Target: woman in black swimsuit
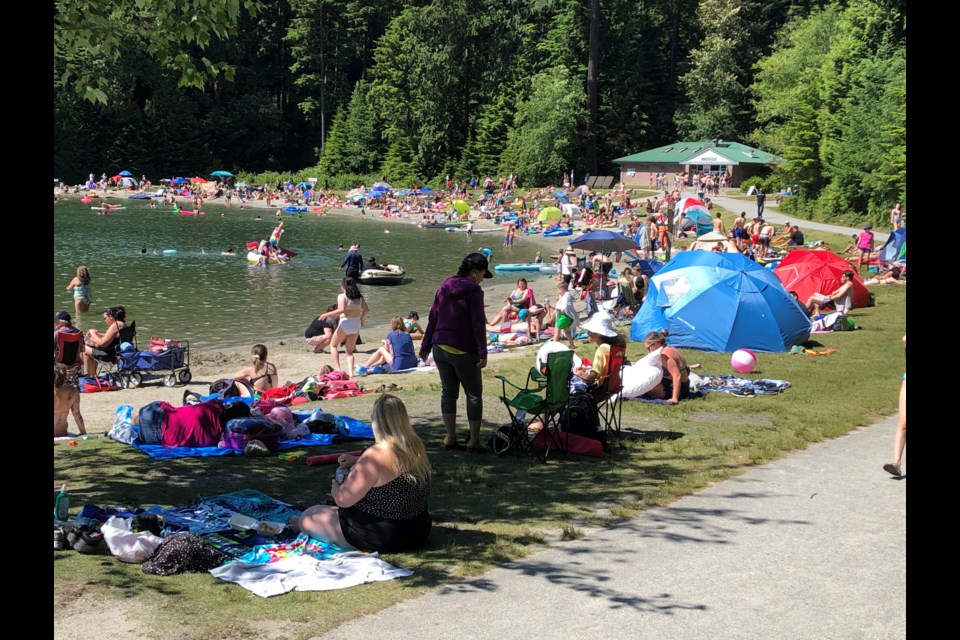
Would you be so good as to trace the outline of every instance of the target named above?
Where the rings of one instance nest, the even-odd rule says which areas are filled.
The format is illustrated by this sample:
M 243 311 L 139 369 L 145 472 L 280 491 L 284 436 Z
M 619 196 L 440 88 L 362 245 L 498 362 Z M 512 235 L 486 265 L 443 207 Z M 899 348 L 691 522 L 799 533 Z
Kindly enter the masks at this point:
M 267 362 L 267 347 L 261 344 L 255 344 L 251 350 L 251 358 L 252 364 L 242 369 L 233 376 L 234 379 L 245 379 L 256 391 L 264 391 L 279 386 L 279 378 L 276 366 L 271 363 Z

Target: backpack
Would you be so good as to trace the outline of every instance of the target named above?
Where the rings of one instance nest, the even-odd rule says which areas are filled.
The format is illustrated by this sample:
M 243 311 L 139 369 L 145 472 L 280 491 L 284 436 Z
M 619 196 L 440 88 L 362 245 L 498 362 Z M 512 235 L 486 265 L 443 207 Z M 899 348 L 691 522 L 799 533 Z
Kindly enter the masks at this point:
M 587 392 L 572 392 L 566 405 L 561 411 L 559 426 L 560 430 L 599 440 L 605 440 L 605 432 L 601 430 L 599 413 L 592 396 Z

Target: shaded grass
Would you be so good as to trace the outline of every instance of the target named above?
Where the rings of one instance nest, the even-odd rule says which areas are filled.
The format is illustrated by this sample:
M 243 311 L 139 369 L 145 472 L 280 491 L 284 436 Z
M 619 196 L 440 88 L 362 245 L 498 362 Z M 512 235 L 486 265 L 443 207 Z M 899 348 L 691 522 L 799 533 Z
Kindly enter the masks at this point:
M 835 437 L 894 413 L 904 360 L 899 338 L 905 333 L 906 287 L 877 287 L 877 307 L 851 312 L 862 331 L 816 335 L 808 347 L 838 349 L 830 356 L 758 354 L 758 369 L 747 377 L 789 380 L 793 386 L 778 396 L 745 398 L 716 393 L 672 407 L 626 401 L 623 410 L 624 440 L 603 459 L 571 457 L 542 464 L 529 457 L 477 456 L 443 450 L 438 387 L 430 376 L 404 382 L 402 396 L 428 449 L 435 474 L 430 506 L 435 523 L 429 546 L 419 552 L 386 555 L 387 562 L 415 571 L 409 578 L 330 592 L 291 593 L 267 600 L 205 574 L 157 577 L 109 557 L 84 556 L 71 552 L 54 552 L 55 605 L 88 593 L 107 600 L 133 598 L 153 604 L 152 638 L 270 637 L 265 628 L 281 629 L 279 638 L 305 638 L 460 578 L 476 576 L 501 563 L 527 555 L 552 542 L 577 539 L 593 528 L 633 517 L 648 507 L 661 505 L 823 439 Z M 232 457 L 155 461 L 130 448 L 101 438 L 76 448 L 54 447 L 55 489 L 67 481 L 76 507 L 83 504 L 139 506 L 188 504 L 199 497 L 252 488 L 299 506 L 309 506 L 325 499 L 334 467 L 314 467 L 268 458 Z M 484 437 L 508 420 L 496 374 L 522 382 L 534 355 L 534 348 L 525 348 L 492 359 L 486 371 Z M 702 363 L 701 374 L 730 373 L 729 355 L 687 351 L 687 361 Z M 373 401 L 369 396 L 324 403 L 327 410 L 366 419 Z M 644 353 L 640 343 L 627 343 L 631 360 Z M 592 358 L 593 346 L 583 344 L 577 352 Z M 309 452 L 355 449 L 349 444 Z

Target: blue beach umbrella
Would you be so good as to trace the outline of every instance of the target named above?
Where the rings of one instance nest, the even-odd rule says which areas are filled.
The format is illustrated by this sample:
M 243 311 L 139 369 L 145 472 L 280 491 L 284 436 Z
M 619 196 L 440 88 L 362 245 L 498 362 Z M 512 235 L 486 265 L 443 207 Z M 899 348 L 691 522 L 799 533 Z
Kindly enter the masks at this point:
M 222 170 L 211 172 L 210 176 L 215 177 L 236 177 L 232 173 Z
M 118 173 L 119 176 L 124 177 L 133 177 L 133 174 L 126 170 L 123 170 Z
M 188 182 L 188 180 L 182 177 L 175 177 L 175 178 L 171 180 L 171 184 L 184 184 Z

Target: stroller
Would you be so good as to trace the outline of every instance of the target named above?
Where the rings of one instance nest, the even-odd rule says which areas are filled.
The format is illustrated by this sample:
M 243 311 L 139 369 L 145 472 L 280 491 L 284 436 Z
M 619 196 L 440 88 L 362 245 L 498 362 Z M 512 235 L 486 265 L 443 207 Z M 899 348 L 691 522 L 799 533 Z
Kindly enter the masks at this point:
M 120 352 L 115 375 L 121 388 L 135 388 L 140 386 L 146 376 L 162 376 L 164 386 L 173 387 L 178 383 L 187 385 L 192 379 L 189 358 L 189 341 L 172 341 L 164 350 L 157 352 L 132 349 Z

